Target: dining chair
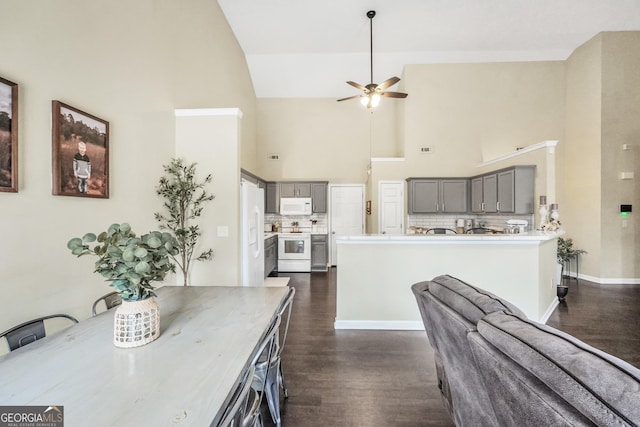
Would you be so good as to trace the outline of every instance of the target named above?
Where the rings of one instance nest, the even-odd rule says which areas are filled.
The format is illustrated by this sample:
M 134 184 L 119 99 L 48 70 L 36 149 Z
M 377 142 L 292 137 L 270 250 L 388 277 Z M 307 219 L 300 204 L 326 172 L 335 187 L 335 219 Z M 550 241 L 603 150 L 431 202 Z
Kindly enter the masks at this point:
M 46 333 L 44 321 L 49 319 L 58 318 L 64 318 L 68 319 L 74 323 L 78 323 L 78 320 L 71 316 L 66 314 L 54 314 L 52 315 L 44 316 L 23 323 L 13 327 L 3 332 L 0 336 L 5 338 L 8 344 L 9 352 L 45 337 Z
M 454 230 L 449 228 L 432 228 L 427 230 L 427 234 L 456 234 L 458 233 Z
M 282 334 L 278 333 L 277 337 L 274 343 L 273 353 L 269 362 L 265 360 L 259 360 L 256 364 L 256 376 L 264 380 L 264 388 L 268 405 L 273 422 L 279 427 L 281 425 L 280 406 L 280 389 L 282 389 L 285 398 L 288 398 L 288 393 L 284 379 L 282 368 L 281 356 L 287 337 L 294 295 L 295 295 L 295 288 L 290 287 L 288 292 L 277 312 L 283 326 L 284 330 Z M 284 321 L 282 319 L 286 311 L 286 317 Z
M 492 233 L 492 231 L 493 230 L 482 227 L 478 227 L 474 228 L 471 228 L 465 231 L 465 234 L 485 234 Z
M 218 423 L 218 427 L 231 427 L 242 426 L 242 423 L 245 417 L 250 394 L 252 391 L 252 383 L 255 371 L 255 368 L 252 364 L 244 373 L 241 380 L 233 392 L 229 404 L 225 410 L 220 422 Z
M 92 316 L 97 316 L 97 306 L 103 301 L 106 307 L 106 311 L 121 304 L 122 300 L 118 292 L 114 291 L 102 296 L 95 301 L 92 306 Z
M 254 392 L 253 399 L 249 399 L 247 412 L 242 424 L 243 426 L 258 427 L 263 425 L 261 410 L 262 397 L 265 393 L 267 379 L 272 371 L 272 360 L 277 353 L 276 348 L 278 345 L 278 338 L 281 321 L 281 315 L 276 315 L 259 345 L 251 364 L 255 370 L 251 387 Z

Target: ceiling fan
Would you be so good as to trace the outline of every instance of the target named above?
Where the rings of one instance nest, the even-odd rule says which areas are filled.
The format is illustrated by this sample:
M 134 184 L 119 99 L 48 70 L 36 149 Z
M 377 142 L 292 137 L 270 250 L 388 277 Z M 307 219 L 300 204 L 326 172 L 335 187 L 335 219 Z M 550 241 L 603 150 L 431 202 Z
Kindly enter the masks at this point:
M 366 14 L 370 21 L 370 75 L 371 83 L 364 86 L 352 81 L 347 81 L 348 84 L 358 89 L 363 91 L 363 94 L 348 97 L 337 100 L 338 102 L 351 99 L 360 98 L 362 104 L 368 108 L 374 108 L 379 104 L 381 97 L 402 98 L 406 98 L 408 94 L 400 92 L 383 91 L 387 88 L 392 86 L 401 80 L 399 78 L 394 76 L 378 84 L 373 83 L 373 38 L 372 21 L 376 14 L 376 12 L 372 10 Z

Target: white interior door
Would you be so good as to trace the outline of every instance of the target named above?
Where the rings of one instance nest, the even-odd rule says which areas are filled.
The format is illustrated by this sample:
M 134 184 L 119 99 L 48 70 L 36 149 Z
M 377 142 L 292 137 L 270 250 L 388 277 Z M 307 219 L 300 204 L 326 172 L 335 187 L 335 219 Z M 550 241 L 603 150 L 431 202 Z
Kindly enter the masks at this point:
M 330 185 L 329 189 L 330 193 L 330 215 L 329 220 L 330 230 L 330 257 L 332 266 L 337 265 L 337 259 L 336 240 L 337 236 L 358 235 L 364 234 L 364 217 L 365 213 L 364 206 L 364 185 L 353 185 Z
M 381 234 L 404 234 L 404 181 L 379 181 L 378 232 Z

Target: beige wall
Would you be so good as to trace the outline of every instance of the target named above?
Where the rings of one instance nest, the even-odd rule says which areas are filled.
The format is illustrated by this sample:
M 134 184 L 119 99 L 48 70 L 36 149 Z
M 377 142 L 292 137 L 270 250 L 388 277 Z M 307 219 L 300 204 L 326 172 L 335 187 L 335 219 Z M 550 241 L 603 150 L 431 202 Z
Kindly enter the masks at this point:
M 638 173 L 640 124 L 638 120 L 640 113 L 640 73 L 640 32 L 616 32 L 599 34 L 574 52 L 567 62 L 567 122 L 563 177 L 560 187 L 564 189 L 564 214 L 567 237 L 573 238 L 575 246 L 589 252 L 581 257 L 581 274 L 608 282 L 634 282 L 640 278 L 639 264 L 640 225 L 634 212 L 624 219 L 619 214 L 619 204 L 634 204 L 639 198 L 640 189 L 635 183 Z M 636 178 L 631 180 L 621 180 L 618 175 L 623 172 L 635 172 Z M 622 144 L 629 144 L 631 150 L 623 151 Z
M 602 78 L 601 71 L 601 37 L 598 36 L 576 50 L 567 61 L 567 112 L 565 145 L 559 148 L 563 154 L 561 188 L 563 197 L 561 201 L 561 220 L 567 233 L 567 238 L 572 238 L 576 247 L 587 250 L 588 254 L 583 256 L 582 273 L 600 277 L 600 245 L 602 236 L 600 228 L 601 218 L 601 153 L 600 146 Z
M 19 194 L 0 193 L 2 208 L 0 227 L 2 263 L 0 267 L 0 331 L 32 317 L 55 312 L 66 312 L 80 318 L 88 317 L 93 300 L 111 289 L 93 271 L 93 260 L 89 258 L 75 259 L 65 247 L 68 238 L 107 228 L 111 223 L 128 221 L 140 234 L 156 227 L 152 214 L 161 208 L 161 201 L 154 192 L 164 164 L 175 154 L 175 108 L 238 107 L 245 113 L 242 122 L 242 165 L 252 168 L 255 163 L 255 99 L 244 56 L 217 3 L 209 0 L 191 0 L 188 7 L 173 0 L 114 0 L 106 2 L 70 0 L 30 1 L 0 0 L 3 21 L 0 30 L 3 45 L 0 75 L 20 85 L 19 161 L 20 183 Z M 110 199 L 51 196 L 51 102 L 55 98 L 110 122 Z M 213 248 L 219 253 L 226 249 L 222 245 Z M 224 159 L 226 152 L 220 151 L 215 154 Z M 212 266 L 221 261 L 213 259 Z
M 329 181 L 333 183 L 362 183 L 366 181 L 368 164 L 371 156 L 397 156 L 397 145 L 395 135 L 396 113 L 393 99 L 374 110 L 368 110 L 362 107 L 357 100 L 341 102 L 331 99 L 258 99 L 258 121 L 259 135 L 258 160 L 259 166 L 255 173 L 267 180 L 317 179 Z M 279 154 L 279 161 L 266 160 L 269 154 Z
M 259 99 L 258 106 L 259 147 L 258 152 L 259 174 L 266 179 L 324 179 L 337 183 L 367 183 L 367 197 L 372 200 L 372 214 L 367 217 L 367 232 L 377 231 L 377 189 L 379 180 L 402 180 L 412 176 L 471 176 L 479 173 L 476 164 L 544 140 L 561 138 L 564 133 L 565 66 L 562 61 L 548 62 L 483 64 L 412 65 L 404 67 L 403 88 L 410 95 L 404 100 L 383 99 L 381 106 L 372 113 L 355 101 L 337 102 L 325 99 Z M 404 156 L 405 162 L 374 163 L 368 176 L 369 157 Z M 419 148 L 425 145 L 433 147 L 433 154 L 419 154 Z M 265 161 L 267 154 L 279 153 L 280 161 Z
M 638 219 L 638 209 L 623 220 L 619 214 L 619 204 L 631 204 L 640 208 L 640 187 L 636 182 L 640 178 L 639 159 L 638 154 L 640 135 L 640 32 L 618 32 L 602 34 L 602 110 L 601 153 L 602 163 L 601 178 L 602 182 L 601 229 L 601 277 L 640 278 L 640 251 L 636 250 L 640 245 L 640 223 Z M 634 172 L 636 178 L 628 180 L 620 180 L 619 172 Z M 633 147 L 628 151 L 623 151 L 622 144 L 628 144 Z M 623 227 L 624 220 L 627 226 Z

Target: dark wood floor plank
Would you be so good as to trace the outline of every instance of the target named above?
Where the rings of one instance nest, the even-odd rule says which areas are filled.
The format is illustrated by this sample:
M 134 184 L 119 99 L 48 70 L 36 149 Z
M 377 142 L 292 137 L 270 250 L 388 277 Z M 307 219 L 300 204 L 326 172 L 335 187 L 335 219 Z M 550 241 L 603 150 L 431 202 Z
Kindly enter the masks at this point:
M 453 426 L 442 404 L 437 386 L 432 352 L 424 331 L 366 331 L 334 330 L 336 303 L 336 268 L 326 273 L 302 273 L 280 274 L 291 277 L 290 285 L 296 288 L 289 334 L 283 354 L 283 368 L 290 396 L 282 405 L 282 425 L 286 427 L 379 427 Z M 571 280 L 569 293 L 566 299 L 553 313 L 548 324 L 573 335 L 636 366 L 640 366 L 640 286 L 620 285 L 599 285 L 584 281 Z M 265 413 L 265 426 L 273 426 L 269 414 Z M 407 292 L 411 292 L 411 284 L 407 284 Z

